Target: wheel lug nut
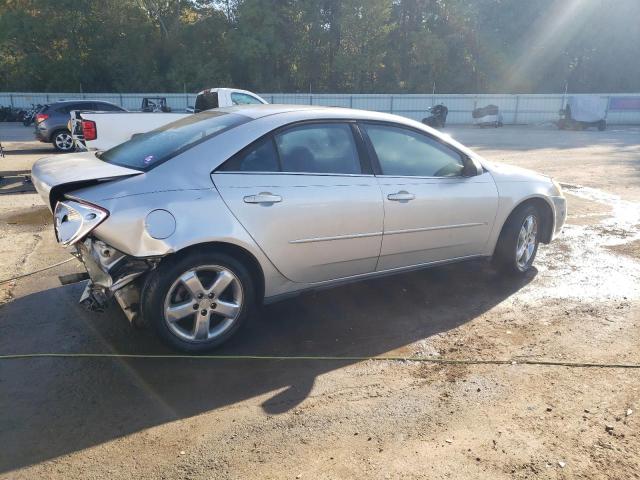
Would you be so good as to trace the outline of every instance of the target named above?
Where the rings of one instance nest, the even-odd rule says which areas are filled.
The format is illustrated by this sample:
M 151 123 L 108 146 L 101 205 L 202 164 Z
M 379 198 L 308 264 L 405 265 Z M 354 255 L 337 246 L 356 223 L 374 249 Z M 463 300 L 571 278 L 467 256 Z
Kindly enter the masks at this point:
M 212 299 L 214 297 L 214 293 L 209 293 L 208 296 L 208 298 Z
M 202 309 L 200 313 L 202 314 L 200 315 L 204 315 L 203 316 L 207 314 L 207 310 Z
M 199 293 L 197 296 L 198 299 L 204 298 L 202 297 L 204 296 L 203 293 Z
M 217 305 L 216 303 L 211 303 L 210 308 L 214 309 L 218 306 Z
M 193 307 L 194 310 L 198 310 L 199 309 L 199 305 L 198 304 L 194 304 Z

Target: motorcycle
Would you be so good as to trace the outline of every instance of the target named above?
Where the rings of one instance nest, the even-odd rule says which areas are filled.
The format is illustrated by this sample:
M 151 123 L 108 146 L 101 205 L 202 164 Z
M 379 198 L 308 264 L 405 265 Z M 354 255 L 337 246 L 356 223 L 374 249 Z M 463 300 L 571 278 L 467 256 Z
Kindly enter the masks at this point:
M 448 108 L 442 104 L 429 107 L 428 111 L 431 115 L 422 119 L 422 123 L 428 126 L 435 128 L 444 128 L 445 126 L 448 113 Z
M 36 105 L 32 104 L 31 108 L 27 110 L 24 114 L 24 116 L 22 122 L 25 127 L 27 127 L 32 124 L 35 120 L 35 116 L 42 107 L 41 103 Z

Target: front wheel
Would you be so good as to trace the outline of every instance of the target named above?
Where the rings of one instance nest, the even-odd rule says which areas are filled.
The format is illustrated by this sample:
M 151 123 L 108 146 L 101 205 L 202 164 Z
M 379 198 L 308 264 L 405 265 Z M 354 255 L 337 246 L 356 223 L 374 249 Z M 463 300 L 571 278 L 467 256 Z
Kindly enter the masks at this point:
M 204 251 L 167 259 L 153 272 L 143 292 L 142 305 L 142 314 L 146 323 L 150 324 L 163 341 L 171 347 L 181 351 L 194 353 L 210 350 L 222 344 L 235 334 L 251 313 L 255 304 L 255 290 L 251 275 L 243 263 L 226 254 Z
M 532 266 L 538 249 L 541 227 L 541 218 L 537 209 L 530 204 L 514 211 L 507 221 L 500 235 L 494 256 L 494 261 L 503 272 L 511 274 L 525 274 Z
M 54 133 L 52 137 L 52 143 L 54 147 L 57 151 L 66 153 L 74 150 L 74 145 L 73 140 L 71 134 L 68 130 L 61 130 Z

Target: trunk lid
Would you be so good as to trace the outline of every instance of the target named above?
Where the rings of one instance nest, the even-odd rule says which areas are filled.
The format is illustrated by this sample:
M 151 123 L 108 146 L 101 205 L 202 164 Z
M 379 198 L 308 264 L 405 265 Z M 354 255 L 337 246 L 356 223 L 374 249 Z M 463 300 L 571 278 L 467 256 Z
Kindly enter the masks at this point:
M 96 183 L 142 174 L 142 171 L 120 166 L 102 161 L 95 156 L 95 152 L 83 152 L 59 156 L 42 158 L 35 163 L 32 168 L 32 181 L 36 189 L 52 212 L 56 201 L 67 192 L 89 186 Z

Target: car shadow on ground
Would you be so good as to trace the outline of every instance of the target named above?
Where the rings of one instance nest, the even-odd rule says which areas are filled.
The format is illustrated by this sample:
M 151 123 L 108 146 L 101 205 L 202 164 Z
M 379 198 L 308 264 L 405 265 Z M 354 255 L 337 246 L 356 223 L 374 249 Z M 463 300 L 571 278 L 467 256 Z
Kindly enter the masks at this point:
M 5 155 L 10 156 L 35 155 L 41 154 L 46 155 L 60 153 L 54 148 L 49 145 L 49 146 L 38 148 L 12 148 L 10 149 L 4 148 Z
M 277 414 L 291 410 L 308 396 L 317 376 L 356 362 L 352 360 L 304 360 L 110 359 L 39 358 L 34 360 L 0 360 L 0 472 L 5 472 L 83 449 L 154 426 L 200 414 L 258 396 L 274 395 L 260 404 L 266 413 Z M 525 278 L 516 280 L 499 276 L 482 260 L 375 279 L 299 296 L 264 308 L 259 318 L 250 323 L 241 335 L 216 352 L 221 355 L 334 356 L 376 356 L 390 352 L 469 322 L 514 293 L 535 278 L 535 270 Z M 114 308 L 103 316 L 85 312 L 76 305 L 82 284 L 50 289 L 19 298 L 0 308 L 0 354 L 38 352 L 170 353 L 150 332 L 132 330 L 121 313 Z

